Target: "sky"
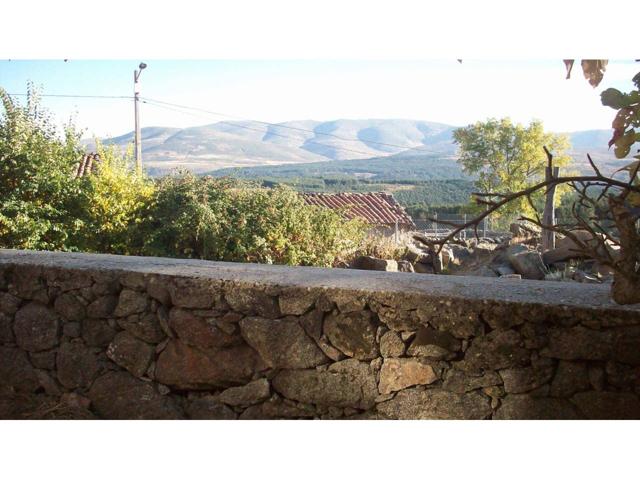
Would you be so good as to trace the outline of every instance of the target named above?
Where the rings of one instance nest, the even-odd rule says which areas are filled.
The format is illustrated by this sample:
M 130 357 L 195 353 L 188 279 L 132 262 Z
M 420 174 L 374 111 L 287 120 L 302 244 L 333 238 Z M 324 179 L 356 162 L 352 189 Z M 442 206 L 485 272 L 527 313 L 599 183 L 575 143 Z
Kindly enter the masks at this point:
M 373 60 L 352 61 L 308 60 L 147 60 L 147 66 L 140 77 L 141 96 L 153 99 L 218 112 L 229 116 L 180 111 L 149 104 L 141 104 L 141 123 L 143 127 L 152 126 L 185 127 L 212 123 L 232 117 L 271 122 L 312 119 L 317 120 L 387 118 L 425 120 L 461 126 L 491 117 L 509 117 L 523 124 L 534 119 L 542 120 L 548 130 L 560 132 L 609 128 L 615 111 L 600 105 L 599 93 L 605 88 L 614 87 L 626 91 L 632 87 L 631 78 L 640 69 L 634 61 L 610 61 L 603 82 L 595 90 L 584 80 L 578 61 L 570 79 L 566 81 L 563 60 L 515 60 L 505 61 L 471 60 L 395 61 Z M 30 80 L 46 94 L 131 96 L 133 92 L 133 72 L 139 62 L 131 60 L 0 60 L 0 86 L 12 94 L 25 93 Z M 84 130 L 84 137 L 104 137 L 121 135 L 133 129 L 133 105 L 130 99 L 43 98 L 43 104 L 62 122 L 72 118 L 77 126 Z

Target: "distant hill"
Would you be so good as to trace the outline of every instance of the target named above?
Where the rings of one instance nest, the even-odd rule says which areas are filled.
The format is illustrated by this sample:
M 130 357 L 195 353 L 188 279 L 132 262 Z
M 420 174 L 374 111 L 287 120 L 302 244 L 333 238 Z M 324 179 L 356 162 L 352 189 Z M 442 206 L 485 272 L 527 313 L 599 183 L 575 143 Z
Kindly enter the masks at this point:
M 437 167 L 459 179 L 459 170 L 454 163 L 456 148 L 452 141 L 454 126 L 425 121 L 390 119 L 342 120 L 322 122 L 309 120 L 285 122 L 273 125 L 250 121 L 219 122 L 214 124 L 181 129 L 161 127 L 142 128 L 143 154 L 145 167 L 151 174 L 161 174 L 178 167 L 187 168 L 197 173 L 229 168 L 284 165 L 317 164 L 316 168 L 325 169 L 327 161 L 353 161 L 367 159 L 393 171 L 395 163 L 402 161 L 417 165 L 419 159 L 429 158 L 431 168 L 437 156 L 441 161 Z M 621 166 L 625 161 L 619 161 L 606 149 L 611 130 L 590 130 L 569 133 L 573 148 L 572 153 L 581 171 L 587 167 L 586 153 L 590 152 L 596 162 L 603 165 L 605 171 Z M 124 148 L 133 141 L 133 132 L 118 137 L 103 139 L 104 143 L 115 144 Z M 379 163 L 386 157 L 394 161 Z M 366 175 L 370 172 L 358 172 Z

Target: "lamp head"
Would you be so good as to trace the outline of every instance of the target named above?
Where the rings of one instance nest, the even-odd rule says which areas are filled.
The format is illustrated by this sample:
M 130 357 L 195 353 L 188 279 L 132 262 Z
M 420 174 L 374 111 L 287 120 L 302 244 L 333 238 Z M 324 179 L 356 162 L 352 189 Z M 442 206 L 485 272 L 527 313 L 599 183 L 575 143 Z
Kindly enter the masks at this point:
M 139 65 L 139 69 L 141 70 L 146 68 L 147 66 L 147 64 L 142 62 Z

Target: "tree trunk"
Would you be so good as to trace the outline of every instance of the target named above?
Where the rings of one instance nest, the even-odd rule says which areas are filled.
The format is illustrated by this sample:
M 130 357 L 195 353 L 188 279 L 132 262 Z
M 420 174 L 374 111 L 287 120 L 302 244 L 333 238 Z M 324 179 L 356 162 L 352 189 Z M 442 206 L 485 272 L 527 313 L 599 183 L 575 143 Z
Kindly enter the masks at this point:
M 637 266 L 640 261 L 640 235 L 636 226 L 636 220 L 624 203 L 623 198 L 609 197 L 609 205 L 620 236 L 620 255 L 614 270 L 614 279 L 612 287 L 612 297 L 618 304 L 629 304 L 640 303 L 640 273 Z

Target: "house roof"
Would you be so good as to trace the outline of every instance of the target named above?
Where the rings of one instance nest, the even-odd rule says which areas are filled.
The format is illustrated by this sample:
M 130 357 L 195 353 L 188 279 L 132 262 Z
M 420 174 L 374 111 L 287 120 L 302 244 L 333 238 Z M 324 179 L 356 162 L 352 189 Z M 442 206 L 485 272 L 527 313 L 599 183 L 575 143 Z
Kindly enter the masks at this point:
M 98 165 L 100 162 L 100 158 L 99 154 L 95 153 L 89 153 L 82 156 L 80 161 L 76 166 L 74 173 L 74 178 L 81 178 L 89 175 L 96 172 Z
M 308 204 L 330 208 L 334 210 L 341 210 L 342 215 L 347 218 L 359 218 L 373 225 L 395 225 L 396 220 L 399 226 L 412 228 L 416 227 L 411 218 L 391 194 L 382 192 L 373 192 L 371 193 L 302 193 L 303 197 Z

